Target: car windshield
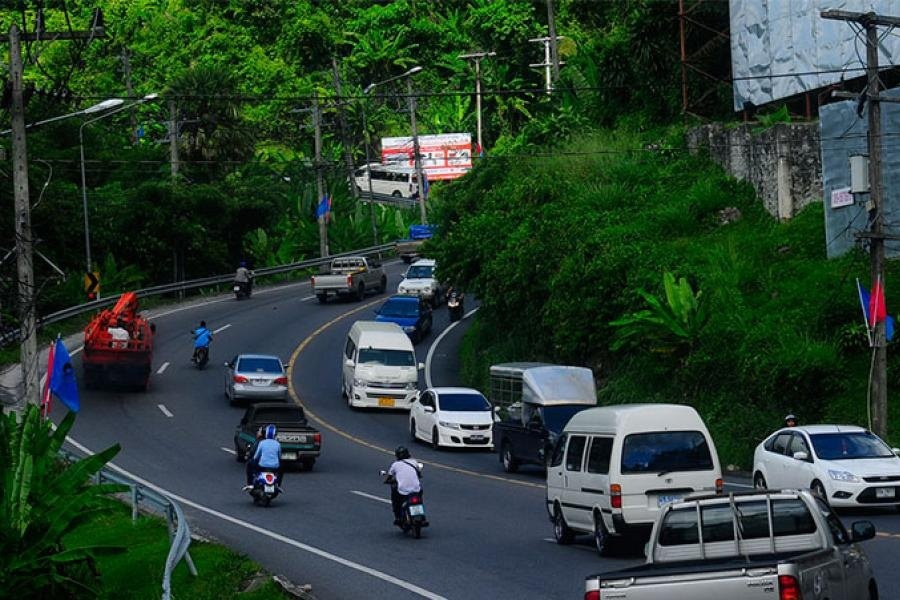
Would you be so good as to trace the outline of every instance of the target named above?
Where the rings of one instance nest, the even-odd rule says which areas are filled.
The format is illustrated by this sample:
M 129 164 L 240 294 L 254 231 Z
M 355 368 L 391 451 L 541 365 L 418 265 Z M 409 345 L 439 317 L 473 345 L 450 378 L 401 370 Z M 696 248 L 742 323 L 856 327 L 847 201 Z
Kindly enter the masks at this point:
M 383 304 L 378 314 L 385 317 L 418 317 L 418 311 L 417 302 L 401 301 L 389 300 Z
M 239 359 L 236 370 L 242 372 L 271 373 L 282 373 L 283 371 L 280 361 L 275 358 L 249 358 L 245 357 Z
M 890 448 L 879 438 L 870 432 L 855 432 L 847 433 L 811 434 L 810 437 L 817 456 L 824 460 L 836 460 L 874 458 L 887 458 L 895 456 Z
M 569 420 L 577 413 L 590 407 L 586 405 L 558 405 L 554 406 L 547 406 L 543 407 L 543 418 L 544 426 L 549 430 L 558 433 L 562 432 Z
M 253 418 L 255 423 L 262 425 L 270 423 L 290 423 L 305 422 L 305 416 L 302 408 L 298 407 L 284 406 L 285 407 L 257 408 Z
M 430 266 L 419 265 L 417 266 L 411 266 L 408 270 L 406 274 L 406 278 L 410 279 L 423 278 L 432 278 L 434 267 Z
M 623 445 L 621 467 L 621 473 L 635 473 L 652 472 L 660 474 L 676 471 L 712 470 L 713 464 L 706 437 L 700 431 L 674 431 L 633 434 L 626 436 Z
M 450 411 L 489 412 L 491 407 L 487 400 L 481 394 L 467 393 L 451 393 L 449 394 L 440 394 L 438 399 L 440 409 L 444 411 Z
M 415 357 L 413 352 L 401 350 L 380 349 L 370 348 L 364 348 L 359 350 L 359 364 L 376 364 L 388 366 L 415 366 Z

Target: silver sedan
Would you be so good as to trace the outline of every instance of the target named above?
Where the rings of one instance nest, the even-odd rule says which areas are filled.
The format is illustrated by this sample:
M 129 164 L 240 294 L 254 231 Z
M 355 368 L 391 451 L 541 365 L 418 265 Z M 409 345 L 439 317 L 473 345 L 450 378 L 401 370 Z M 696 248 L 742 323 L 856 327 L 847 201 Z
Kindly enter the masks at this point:
M 281 360 L 277 356 L 254 354 L 242 354 L 234 357 L 230 362 L 225 363 L 226 370 L 225 377 L 225 395 L 233 406 L 240 400 L 259 400 L 263 401 L 286 400 L 288 392 L 288 382 L 285 368 Z

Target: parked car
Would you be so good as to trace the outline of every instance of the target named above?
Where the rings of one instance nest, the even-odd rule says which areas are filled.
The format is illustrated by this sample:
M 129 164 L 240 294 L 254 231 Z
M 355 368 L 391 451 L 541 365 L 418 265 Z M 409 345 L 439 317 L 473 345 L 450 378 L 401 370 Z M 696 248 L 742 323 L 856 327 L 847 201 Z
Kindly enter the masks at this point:
M 668 505 L 659 512 L 647 550 L 646 565 L 589 576 L 585 581 L 585 600 L 613 598 L 620 600 L 667 600 L 691 598 L 724 598 L 730 600 L 782 599 L 877 600 L 879 592 L 869 560 L 859 542 L 873 538 L 876 530 L 870 521 L 853 522 L 849 533 L 828 504 L 807 491 L 749 492 L 724 495 L 707 495 Z
M 313 291 L 319 302 L 323 304 L 327 302 L 329 296 L 353 297 L 360 302 L 368 292 L 383 293 L 387 286 L 387 278 L 379 262 L 361 256 L 337 257 L 332 260 L 326 273 L 316 275 L 311 278 Z
M 413 342 L 421 341 L 432 329 L 433 318 L 431 306 L 424 299 L 417 296 L 405 295 L 396 295 L 389 298 L 376 312 L 376 322 L 388 322 L 395 323 L 400 326 Z
M 547 508 L 557 542 L 565 545 L 577 533 L 592 534 L 599 554 L 605 555 L 619 542 L 631 539 L 646 540 L 657 516 L 667 504 L 678 501 L 695 492 L 721 492 L 723 488 L 721 468 L 713 441 L 701 417 L 692 406 L 672 404 L 629 404 L 598 407 L 582 411 L 571 418 L 557 442 L 547 469 Z
M 398 294 L 410 294 L 422 296 L 431 303 L 433 307 L 438 307 L 444 298 L 443 287 L 434 275 L 436 263 L 433 259 L 419 259 L 412 263 L 404 275 L 403 279 L 398 286 Z
M 233 406 L 241 400 L 286 400 L 288 393 L 288 382 L 285 368 L 281 360 L 276 356 L 256 354 L 241 354 L 232 358 L 230 362 L 225 362 L 225 395 Z
M 248 454 L 255 440 L 258 430 L 274 423 L 277 429 L 276 439 L 280 442 L 282 449 L 281 460 L 285 465 L 300 464 L 306 470 L 311 470 L 320 454 L 322 439 L 320 432 L 309 425 L 302 407 L 289 403 L 258 403 L 248 407 L 237 427 L 234 436 L 234 445 L 237 462 L 244 462 L 249 458 Z
M 808 488 L 837 507 L 864 506 L 900 506 L 900 449 L 890 447 L 875 434 L 861 427 L 844 425 L 813 425 L 781 429 L 770 435 L 755 449 L 753 462 L 754 486 L 758 488 Z
M 443 446 L 454 447 L 471 447 L 492 448 L 492 414 L 491 405 L 479 391 L 471 388 L 443 387 L 435 387 L 424 390 L 413 403 L 410 410 L 409 423 L 411 441 L 422 440 L 428 442 L 436 449 Z

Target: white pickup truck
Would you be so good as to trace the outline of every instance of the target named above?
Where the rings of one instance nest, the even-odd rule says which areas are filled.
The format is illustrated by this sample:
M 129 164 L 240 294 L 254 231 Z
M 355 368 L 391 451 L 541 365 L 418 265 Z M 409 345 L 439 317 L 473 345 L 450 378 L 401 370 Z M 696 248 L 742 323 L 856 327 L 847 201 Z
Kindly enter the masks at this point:
M 319 302 L 323 304 L 327 302 L 329 296 L 350 296 L 362 301 L 367 292 L 383 293 L 387 286 L 387 278 L 380 264 L 361 256 L 348 256 L 333 259 L 327 273 L 315 275 L 311 279 L 313 291 Z
M 763 491 L 736 494 L 699 496 L 669 505 L 660 513 L 647 546 L 647 563 L 642 566 L 586 577 L 584 600 L 682 600 L 702 598 L 721 598 L 729 600 L 780 599 L 878 600 L 878 590 L 869 560 L 857 543 L 875 536 L 874 526 L 868 521 L 854 522 L 849 533 L 826 502 L 807 491 Z

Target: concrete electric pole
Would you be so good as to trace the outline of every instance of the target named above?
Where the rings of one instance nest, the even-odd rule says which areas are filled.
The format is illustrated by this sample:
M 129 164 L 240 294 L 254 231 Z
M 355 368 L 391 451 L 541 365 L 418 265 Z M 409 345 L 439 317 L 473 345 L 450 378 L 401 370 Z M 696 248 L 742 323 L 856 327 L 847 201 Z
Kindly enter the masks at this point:
M 416 97 L 413 92 L 412 83 L 411 79 L 407 77 L 407 83 L 412 136 L 415 168 L 416 172 L 421 223 L 427 225 L 426 204 L 426 188 L 424 174 L 422 166 L 416 117 Z
M 324 197 L 325 193 L 322 172 L 322 165 L 321 113 L 317 91 L 313 96 L 312 114 L 314 129 L 315 155 L 315 167 L 317 191 L 317 217 L 319 233 L 320 257 L 327 257 L 329 253 L 328 249 L 327 214 L 318 214 L 318 208 Z
M 477 139 L 478 151 L 483 151 L 482 128 L 482 107 L 481 78 L 480 63 L 482 59 L 486 57 L 495 56 L 496 52 L 491 51 L 489 52 L 478 52 L 460 55 L 457 58 L 473 60 L 475 65 L 476 83 L 476 106 L 477 128 Z
M 877 15 L 873 12 L 863 13 L 838 10 L 828 10 L 821 13 L 822 18 L 860 23 L 866 33 L 866 64 L 867 88 L 864 93 L 868 107 L 868 137 L 870 200 L 873 214 L 870 231 L 862 235 L 870 240 L 871 274 L 873 285 L 883 285 L 884 277 L 885 249 L 884 217 L 883 204 L 881 102 L 900 100 L 880 96 L 878 44 L 878 26 L 900 27 L 900 18 Z M 887 363 L 885 329 L 885 323 L 882 319 L 875 326 L 872 375 L 870 386 L 870 409 L 873 433 L 883 438 L 887 435 Z

